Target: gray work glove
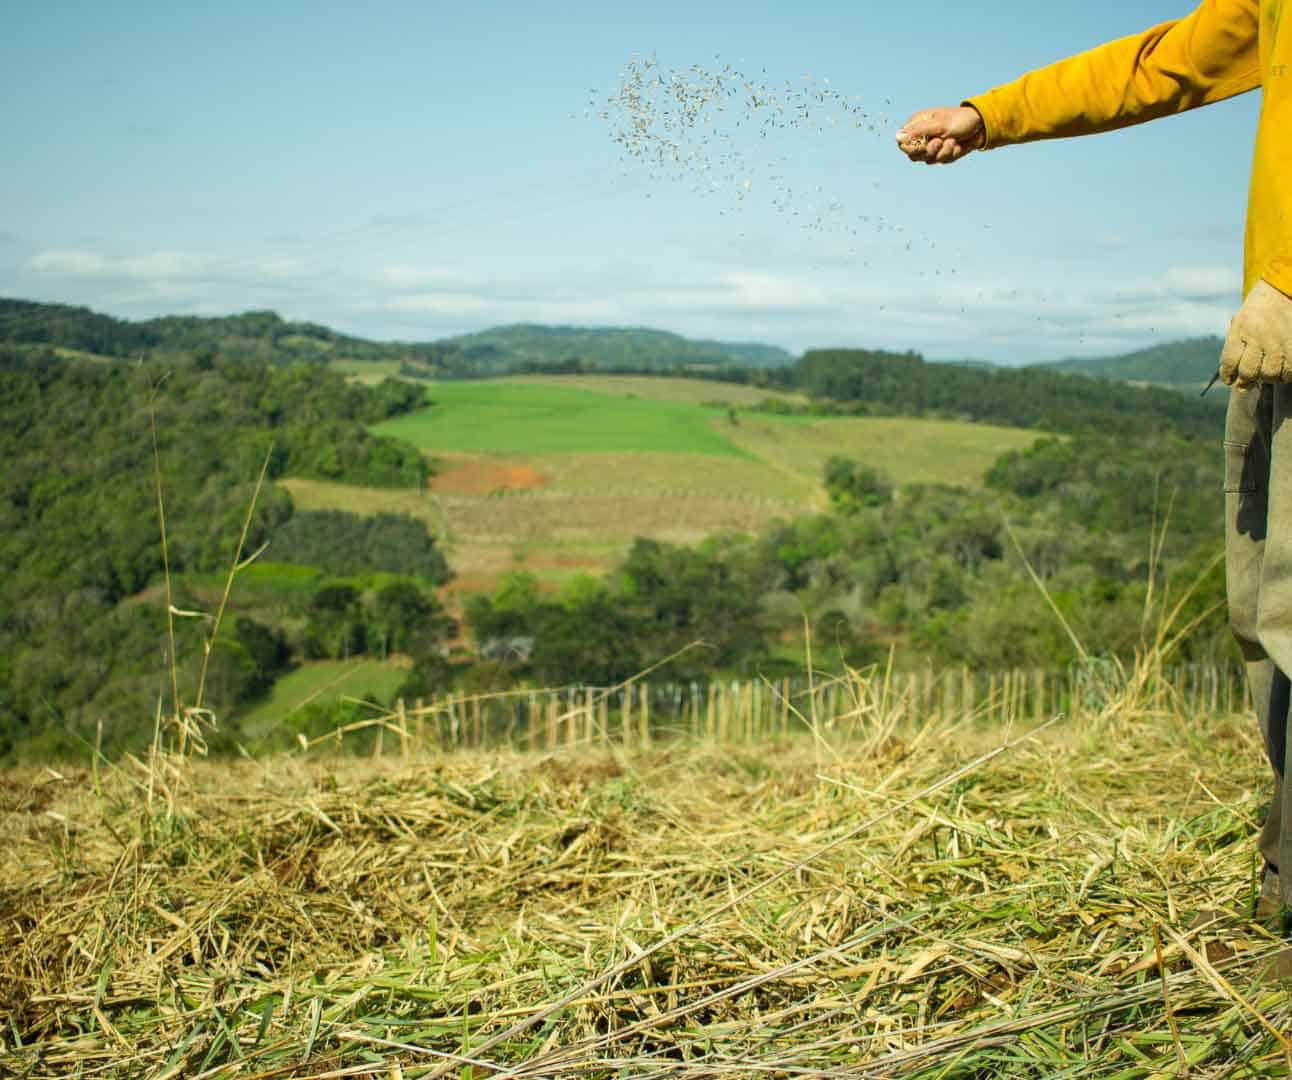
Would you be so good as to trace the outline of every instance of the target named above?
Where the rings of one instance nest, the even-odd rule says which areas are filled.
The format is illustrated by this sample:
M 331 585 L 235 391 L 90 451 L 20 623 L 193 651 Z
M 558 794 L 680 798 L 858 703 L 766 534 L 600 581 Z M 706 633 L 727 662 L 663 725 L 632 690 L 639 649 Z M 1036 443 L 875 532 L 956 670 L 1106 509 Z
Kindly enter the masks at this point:
M 1249 389 L 1260 382 L 1292 382 L 1292 299 L 1265 281 L 1261 279 L 1249 292 L 1240 310 L 1232 320 L 1222 353 L 1219 375 L 1223 381 L 1241 391 Z

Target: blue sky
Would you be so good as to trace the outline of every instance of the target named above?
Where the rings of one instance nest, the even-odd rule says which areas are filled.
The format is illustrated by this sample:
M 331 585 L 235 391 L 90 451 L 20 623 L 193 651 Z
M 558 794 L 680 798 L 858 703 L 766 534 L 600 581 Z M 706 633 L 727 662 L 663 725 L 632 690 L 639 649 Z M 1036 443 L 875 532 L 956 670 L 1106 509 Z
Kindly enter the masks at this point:
M 1013 363 L 1111 351 L 1221 331 L 1239 299 L 1242 226 L 1258 102 L 1256 94 L 1125 132 L 978 154 L 949 169 L 911 165 L 894 149 L 893 132 L 913 110 L 970 96 L 1051 60 L 1189 12 L 1170 0 L 1093 0 L 1083 5 L 806 3 L 515 4 L 227 2 L 221 4 L 16 2 L 0 40 L 0 142 L 0 295 L 79 303 L 128 318 L 269 308 L 377 339 L 425 340 L 509 322 L 653 326 L 701 337 L 774 342 L 794 350 L 827 345 L 916 348 L 935 358 L 975 357 Z M 688 168 L 652 169 L 621 152 L 595 105 L 615 96 L 624 66 L 653 55 L 660 71 L 732 68 L 784 97 L 827 87 L 864 108 L 870 125 L 773 132 L 763 140 L 734 130 L 735 105 L 713 121 L 744 157 L 738 174 L 717 181 Z

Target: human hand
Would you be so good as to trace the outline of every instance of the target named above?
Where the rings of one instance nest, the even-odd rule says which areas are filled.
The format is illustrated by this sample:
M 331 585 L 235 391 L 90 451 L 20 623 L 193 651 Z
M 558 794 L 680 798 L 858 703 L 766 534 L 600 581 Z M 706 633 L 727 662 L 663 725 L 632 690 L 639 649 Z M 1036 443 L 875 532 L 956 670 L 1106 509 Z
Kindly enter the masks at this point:
M 977 110 L 969 106 L 935 108 L 914 113 L 896 134 L 899 149 L 912 161 L 930 164 L 944 164 L 956 161 L 984 144 L 986 136 L 985 124 Z
M 1292 315 L 1292 299 L 1265 281 L 1261 279 L 1249 292 L 1241 308 L 1232 320 L 1221 357 L 1219 376 L 1226 383 L 1241 391 L 1247 390 L 1259 382 L 1292 382 Z

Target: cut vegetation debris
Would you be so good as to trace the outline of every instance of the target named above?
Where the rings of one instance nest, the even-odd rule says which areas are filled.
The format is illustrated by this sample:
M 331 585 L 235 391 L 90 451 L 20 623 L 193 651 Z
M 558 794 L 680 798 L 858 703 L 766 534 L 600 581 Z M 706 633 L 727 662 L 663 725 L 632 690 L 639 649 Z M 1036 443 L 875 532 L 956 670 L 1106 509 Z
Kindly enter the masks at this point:
M 0 1063 L 29 1080 L 58 1077 L 883 1077 L 1243 1077 L 1287 1075 L 1292 998 L 1255 977 L 1278 941 L 1248 918 L 1256 880 L 1254 836 L 1264 809 L 1267 765 L 1250 715 L 1194 717 L 1120 700 L 1100 715 L 1053 722 L 1039 734 L 930 720 L 857 679 L 851 724 L 745 749 L 678 742 L 632 753 L 470 753 L 359 760 L 309 756 L 204 764 L 162 758 L 89 772 L 9 771 L 0 790 Z

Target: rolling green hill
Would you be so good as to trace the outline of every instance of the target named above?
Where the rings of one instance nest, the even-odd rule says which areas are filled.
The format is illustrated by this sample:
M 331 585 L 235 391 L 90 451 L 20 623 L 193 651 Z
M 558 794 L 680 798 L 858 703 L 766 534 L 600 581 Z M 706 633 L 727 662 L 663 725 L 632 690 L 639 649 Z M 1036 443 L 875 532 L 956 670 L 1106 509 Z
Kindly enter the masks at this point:
M 607 370 L 670 370 L 675 368 L 784 367 L 793 363 L 794 357 L 784 349 L 762 344 L 688 340 L 676 334 L 644 328 L 594 328 L 517 324 L 447 339 L 447 343 L 456 345 L 471 362 L 498 371 L 527 367 L 549 368 L 576 365 Z
M 83 307 L 0 298 L 0 345 L 53 349 L 60 356 L 148 358 L 174 362 L 224 355 L 273 364 L 320 361 L 355 373 L 380 367 L 381 373 L 426 378 L 484 377 L 538 371 L 598 373 L 621 371 L 706 374 L 745 371 L 757 382 L 793 389 L 783 378 L 796 362 L 787 350 L 765 344 L 691 340 L 670 332 L 643 328 L 549 326 L 516 324 L 429 342 L 378 342 L 343 334 L 316 323 L 287 321 L 272 311 L 254 311 L 222 317 L 171 316 L 142 321 L 121 320 Z M 1162 344 L 1116 356 L 1070 358 L 1051 364 L 1034 365 L 1036 370 L 1077 373 L 1143 383 L 1184 386 L 1206 383 L 1214 371 L 1221 344 L 1219 338 L 1207 337 Z M 1016 377 L 981 360 L 931 366 L 997 373 L 998 382 Z
M 1212 336 L 1165 343 L 1119 355 L 1100 357 L 1073 357 L 1048 365 L 1038 365 L 1054 370 L 1133 381 L 1170 385 L 1205 385 L 1216 371 L 1223 340 Z
M 220 317 L 171 316 L 142 321 L 121 320 L 83 307 L 0 298 L 0 345 L 52 348 L 103 357 L 175 360 L 223 355 L 272 364 L 304 362 L 410 362 L 427 368 L 449 371 L 458 352 L 455 347 L 433 343 L 419 344 L 379 343 L 348 336 L 314 323 L 286 321 L 272 311 L 255 311 Z
M 0 345 L 49 348 L 102 357 L 178 360 L 225 355 L 277 365 L 305 361 L 344 365 L 383 363 L 403 368 L 405 375 L 464 377 L 549 368 L 668 371 L 676 369 L 768 368 L 789 366 L 795 360 L 787 351 L 770 345 L 693 341 L 668 332 L 637 328 L 587 328 L 528 325 L 507 326 L 450 339 L 420 343 L 376 342 L 342 334 L 316 323 L 286 321 L 270 310 L 219 317 L 171 316 L 143 321 L 122 320 L 76 306 L 0 298 Z

